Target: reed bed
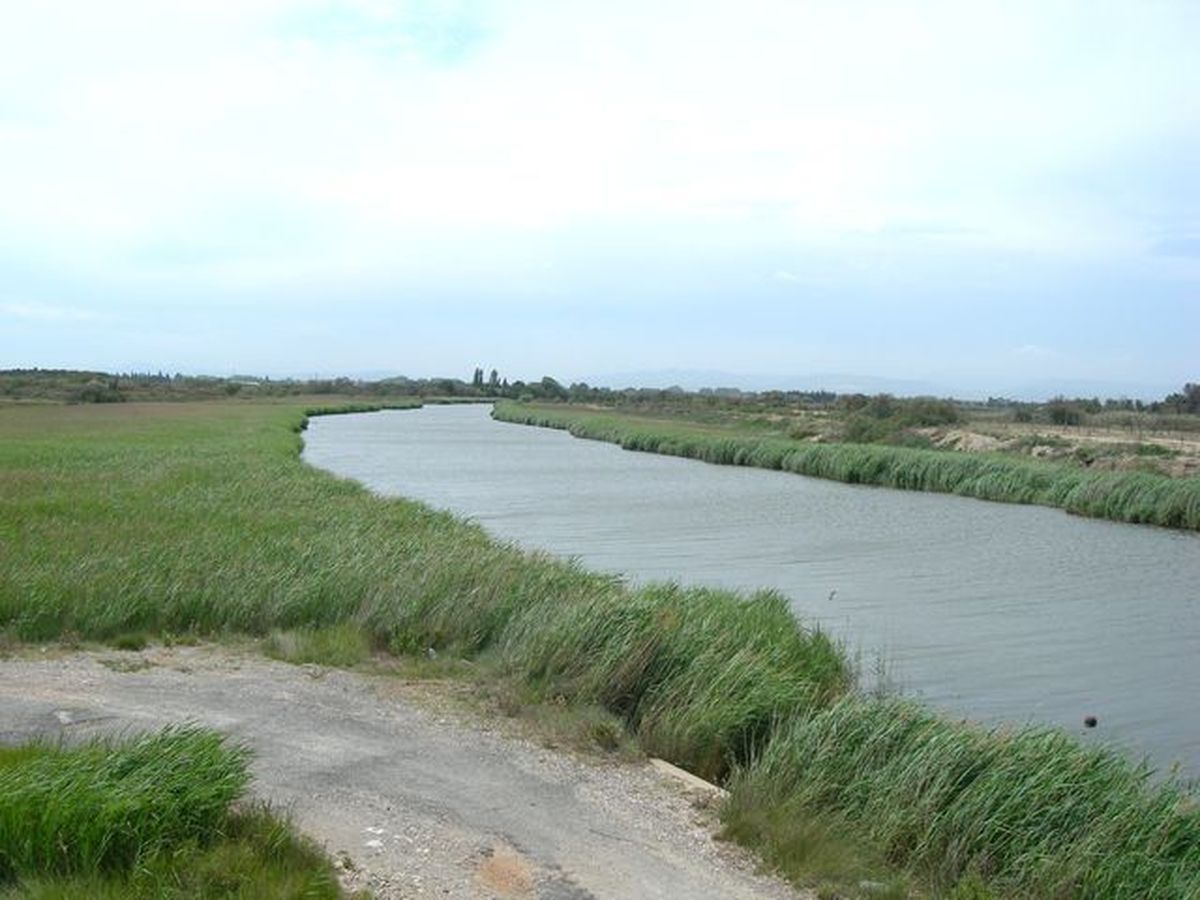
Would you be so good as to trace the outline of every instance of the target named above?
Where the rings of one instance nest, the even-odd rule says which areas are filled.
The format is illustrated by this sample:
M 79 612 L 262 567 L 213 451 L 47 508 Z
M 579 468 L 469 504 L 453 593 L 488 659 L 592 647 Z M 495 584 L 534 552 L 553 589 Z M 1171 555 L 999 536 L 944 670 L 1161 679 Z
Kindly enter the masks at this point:
M 850 836 L 943 893 L 969 896 L 1200 897 L 1200 827 L 1192 794 L 1173 782 L 1151 784 L 1144 770 L 1118 756 L 1084 749 L 1068 737 L 1050 732 L 989 732 L 938 717 L 909 703 L 858 696 L 846 656 L 822 634 L 795 621 L 782 597 L 660 585 L 636 589 L 578 566 L 497 542 L 473 525 L 410 501 L 375 498 L 360 486 L 305 467 L 298 461 L 303 406 L 227 403 L 148 406 L 0 409 L 0 633 L 28 641 L 70 636 L 111 640 L 127 633 L 271 636 L 266 646 L 287 659 L 344 652 L 351 662 L 369 649 L 469 657 L 545 698 L 617 716 L 648 750 L 715 779 L 730 779 L 729 831 L 779 862 L 795 855 L 803 821 Z M 682 432 L 669 445 L 691 456 L 704 453 L 750 465 L 775 459 L 777 441 L 746 442 Z M 888 459 L 869 456 L 855 465 L 883 476 Z
M 586 410 L 553 408 L 505 402 L 496 405 L 493 416 L 502 421 L 560 429 L 579 437 L 617 443 L 625 449 L 687 457 L 715 464 L 753 466 L 857 484 L 946 493 L 995 501 L 1059 507 L 1075 514 L 1126 522 L 1195 530 L 1200 529 L 1200 478 L 1175 478 L 1148 472 L 1093 471 L 1049 462 L 1018 459 L 998 454 L 974 454 L 885 445 L 814 443 L 779 437 L 764 437 L 672 422 L 653 422 Z
M 799 627 L 782 596 L 767 591 L 745 598 L 723 591 L 656 585 L 634 592 L 599 595 L 578 603 L 531 607 L 515 618 L 503 634 L 498 650 L 506 668 L 545 693 L 583 705 L 599 704 L 624 718 L 647 752 L 666 757 L 708 778 L 722 779 L 731 765 L 747 762 L 762 748 L 775 722 L 817 710 L 851 687 L 851 670 L 839 649 L 822 633 Z

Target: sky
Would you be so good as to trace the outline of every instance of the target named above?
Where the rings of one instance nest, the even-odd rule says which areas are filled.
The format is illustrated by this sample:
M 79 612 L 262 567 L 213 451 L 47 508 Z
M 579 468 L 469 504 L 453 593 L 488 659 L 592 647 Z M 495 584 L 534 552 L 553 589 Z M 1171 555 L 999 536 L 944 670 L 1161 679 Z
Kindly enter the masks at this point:
M 808 387 L 846 373 L 919 382 L 962 394 L 1105 385 L 1115 393 L 1158 395 L 1200 375 L 1200 4 L 1189 0 L 948 2 L 624 0 L 385 2 L 381 0 L 42 0 L 6 3 L 0 33 L 0 368 L 55 367 L 218 374 L 468 376 L 477 364 L 515 378 L 604 379 L 614 373 L 724 373 Z

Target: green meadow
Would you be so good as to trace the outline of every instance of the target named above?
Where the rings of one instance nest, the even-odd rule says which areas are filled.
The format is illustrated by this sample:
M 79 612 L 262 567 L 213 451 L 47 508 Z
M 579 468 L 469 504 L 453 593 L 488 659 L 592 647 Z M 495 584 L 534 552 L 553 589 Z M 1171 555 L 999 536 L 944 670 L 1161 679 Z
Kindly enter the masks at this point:
M 794 619 L 783 597 L 664 585 L 634 588 L 576 565 L 497 542 L 476 526 L 409 500 L 377 498 L 360 486 L 307 467 L 298 458 L 310 404 L 298 400 L 234 401 L 0 407 L 0 643 L 71 641 L 127 642 L 252 635 L 281 658 L 352 664 L 374 654 L 470 659 L 478 678 L 516 686 L 526 698 L 585 711 L 601 709 L 648 754 L 662 756 L 732 789 L 723 813 L 727 836 L 745 842 L 794 879 L 843 896 L 1058 897 L 1200 897 L 1200 811 L 1189 791 L 1111 753 L 1044 729 L 986 729 L 945 719 L 907 701 L 862 695 L 846 655 L 828 637 Z M 115 791 L 140 810 L 166 804 L 147 778 L 119 784 L 72 774 L 81 787 L 58 803 L 46 829 L 81 828 L 76 860 L 63 863 L 0 805 L 0 881 L 24 885 L 36 896 L 69 896 L 32 890 L 43 876 L 90 877 L 179 841 L 202 853 L 238 831 L 217 813 L 174 831 L 168 807 L 145 832 L 147 850 L 123 849 L 112 860 L 87 850 L 124 826 L 92 815 L 98 791 Z M 0 755 L 0 782 L 52 783 L 43 747 Z M 236 795 L 238 753 L 202 731 L 164 736 L 202 741 Z M 104 769 L 102 750 L 85 748 L 77 773 Z M 731 459 L 742 453 L 775 452 L 730 440 Z M 237 826 L 261 844 L 262 824 Z M 303 851 L 290 837 L 271 846 Z
M 1149 471 L 1095 471 L 1067 464 L 994 453 L 970 453 L 873 443 L 820 443 L 763 432 L 760 428 L 638 416 L 607 410 L 505 401 L 497 404 L 493 417 L 503 421 L 567 430 L 573 436 L 616 443 L 626 449 L 686 457 L 717 464 L 760 467 L 856 484 L 955 494 L 987 500 L 1058 507 L 1074 514 L 1120 521 L 1194 530 L 1200 529 L 1200 478 L 1175 478 Z

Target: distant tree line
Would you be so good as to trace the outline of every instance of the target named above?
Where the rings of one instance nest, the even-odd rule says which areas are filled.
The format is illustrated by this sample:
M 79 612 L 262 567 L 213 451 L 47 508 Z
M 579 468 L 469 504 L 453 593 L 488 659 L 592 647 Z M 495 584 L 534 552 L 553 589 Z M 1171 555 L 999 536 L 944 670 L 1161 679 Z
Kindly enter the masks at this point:
M 1120 420 L 1122 413 L 1130 415 L 1123 418 L 1131 423 L 1138 416 L 1200 415 L 1200 384 L 1189 383 L 1179 392 L 1171 393 L 1161 400 L 1153 401 L 1125 398 L 1070 398 L 1060 395 L 1043 402 L 1025 402 L 993 397 L 986 402 L 987 409 L 1011 409 L 1013 420 L 1020 422 L 1043 422 L 1059 426 L 1079 426 L 1099 418 L 1110 422 Z
M 1162 403 L 1163 407 L 1168 411 L 1183 414 L 1200 414 L 1200 383 L 1187 383 L 1181 392 L 1173 393 L 1167 396 Z
M 492 399 L 501 398 L 530 402 L 572 402 L 703 419 L 707 411 L 732 410 L 747 416 L 768 415 L 783 410 L 825 410 L 844 417 L 865 434 L 885 429 L 949 425 L 961 421 L 964 412 L 983 409 L 1020 421 L 1073 427 L 1094 420 L 1136 428 L 1166 426 L 1171 416 L 1200 415 L 1200 383 L 1190 382 L 1161 400 L 1147 402 L 1125 398 L 1069 398 L 1058 396 L 1039 404 L 991 396 L 985 403 L 926 397 L 901 398 L 886 394 L 840 394 L 830 391 L 745 391 L 727 386 L 688 391 L 676 385 L 665 388 L 609 388 L 576 382 L 565 385 L 549 375 L 530 381 L 504 378 L 496 368 L 475 367 L 469 380 L 450 377 L 410 378 L 403 376 L 373 380 L 345 378 L 277 379 L 244 375 L 222 377 L 146 372 L 110 373 L 95 371 L 51 369 L 13 369 L 0 371 L 0 399 L 36 399 L 83 403 L 104 403 L 131 400 L 180 400 L 228 397 L 326 395 L 358 397 L 418 396 Z

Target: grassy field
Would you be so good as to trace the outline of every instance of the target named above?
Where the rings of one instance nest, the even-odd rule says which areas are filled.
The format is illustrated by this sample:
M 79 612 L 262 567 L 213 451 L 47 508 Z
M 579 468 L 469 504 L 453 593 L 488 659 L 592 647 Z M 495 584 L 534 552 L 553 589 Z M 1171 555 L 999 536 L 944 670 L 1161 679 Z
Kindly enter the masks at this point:
M 282 820 L 261 806 L 235 806 L 248 784 L 247 753 L 213 732 L 193 727 L 177 727 L 127 740 L 98 740 L 70 746 L 52 744 L 0 747 L 0 898 L 119 898 L 300 897 L 335 900 L 343 896 L 328 860 Z
M 858 696 L 848 661 L 827 638 L 795 621 L 782 597 L 660 585 L 636 590 L 575 565 L 497 543 L 476 526 L 413 502 L 375 498 L 361 487 L 306 467 L 298 460 L 305 404 L 228 401 L 215 403 L 0 407 L 0 635 L 9 641 L 88 640 L 122 642 L 231 634 L 260 635 L 275 656 L 352 664 L 375 652 L 472 658 L 485 677 L 517 684 L 528 698 L 611 715 L 644 749 L 732 786 L 727 829 L 803 882 L 830 882 L 844 895 L 873 893 L 859 884 L 883 871 L 895 897 L 914 884 L 942 897 L 1180 897 L 1200 895 L 1200 812 L 1182 787 L 1151 784 L 1147 773 L 1116 756 L 1037 729 L 994 733 L 939 718 L 909 704 Z
M 1095 471 L 1078 466 L 993 453 L 970 453 L 871 443 L 816 443 L 752 427 L 641 417 L 588 408 L 502 402 L 495 407 L 494 416 L 499 420 L 566 430 L 578 437 L 607 441 L 628 449 L 693 458 L 716 464 L 752 466 L 854 483 L 954 494 L 988 500 L 1059 507 L 1072 513 L 1118 521 L 1200 530 L 1200 478 L 1174 478 L 1146 471 Z

